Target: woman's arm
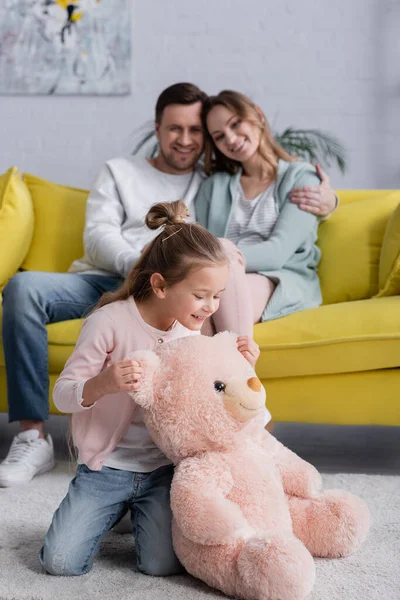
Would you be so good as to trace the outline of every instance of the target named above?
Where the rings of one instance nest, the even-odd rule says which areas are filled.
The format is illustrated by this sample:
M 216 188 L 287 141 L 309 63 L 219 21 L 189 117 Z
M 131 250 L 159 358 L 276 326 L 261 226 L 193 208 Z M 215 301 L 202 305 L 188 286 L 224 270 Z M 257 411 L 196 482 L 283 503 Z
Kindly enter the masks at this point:
M 288 201 L 288 193 L 271 235 L 266 241 L 260 243 L 248 245 L 238 245 L 246 260 L 246 271 L 251 272 L 280 270 L 286 263 L 289 259 L 301 246 L 318 223 L 318 218 L 314 215 L 303 211 L 299 211 L 297 206 Z M 319 180 L 316 174 L 308 172 L 306 173 L 301 173 L 299 177 L 295 182 L 295 186 L 313 185 Z

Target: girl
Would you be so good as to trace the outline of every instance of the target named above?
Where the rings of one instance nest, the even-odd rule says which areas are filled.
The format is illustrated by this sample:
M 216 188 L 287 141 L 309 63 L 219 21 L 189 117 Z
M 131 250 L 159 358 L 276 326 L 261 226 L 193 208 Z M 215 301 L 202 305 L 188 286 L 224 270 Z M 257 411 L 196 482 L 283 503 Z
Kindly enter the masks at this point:
M 205 153 L 205 170 L 212 176 L 203 182 L 195 200 L 197 221 L 219 238 L 226 238 L 225 244 L 230 253 L 230 262 L 242 264 L 242 273 L 232 282 L 230 277 L 219 309 L 212 318 L 214 330 L 230 329 L 251 337 L 254 323 L 278 318 L 293 312 L 317 306 L 322 302 L 317 269 L 321 251 L 316 246 L 318 219 L 315 215 L 300 210 L 289 201 L 289 194 L 295 187 L 318 185 L 319 179 L 313 167 L 290 156 L 274 141 L 265 117 L 261 110 L 242 94 L 232 91 L 223 91 L 216 96 L 211 96 L 203 104 L 202 119 L 207 135 Z
M 94 311 L 85 321 L 75 349 L 54 388 L 54 402 L 61 411 L 72 413 L 72 436 L 79 453 L 77 473 L 70 485 L 68 492 L 54 516 L 40 553 L 40 561 L 47 572 L 56 575 L 80 575 L 89 571 L 104 536 L 122 516 L 128 505 L 131 510 L 138 570 L 151 575 L 170 575 L 180 571 L 181 567 L 174 553 L 171 540 L 171 517 L 169 495 L 173 467 L 152 441 L 142 419 L 141 413 L 127 393 L 139 388 L 142 370 L 138 362 L 122 359 L 131 352 L 140 349 L 155 349 L 158 345 L 183 336 L 199 334 L 205 319 L 217 310 L 227 277 L 227 259 L 220 243 L 214 236 L 198 225 L 185 223 L 186 207 L 180 200 L 171 204 L 157 204 L 147 213 L 146 224 L 151 229 L 164 228 L 145 250 L 119 291 L 105 294 Z M 259 348 L 249 340 L 242 352 L 256 360 Z

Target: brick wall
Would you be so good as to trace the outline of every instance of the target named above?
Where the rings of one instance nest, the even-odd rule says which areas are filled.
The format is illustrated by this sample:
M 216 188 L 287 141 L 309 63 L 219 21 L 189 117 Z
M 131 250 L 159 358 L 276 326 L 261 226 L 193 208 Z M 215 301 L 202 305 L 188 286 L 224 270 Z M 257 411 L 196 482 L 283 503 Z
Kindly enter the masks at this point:
M 15 163 L 23 170 L 63 183 L 79 186 L 89 186 L 103 160 L 130 149 L 131 134 L 144 120 L 152 118 L 154 101 L 164 87 L 180 80 L 193 81 L 211 93 L 227 87 L 248 93 L 263 109 L 276 130 L 289 125 L 326 129 L 336 134 L 349 148 L 350 170 L 344 178 L 332 168 L 332 179 L 336 187 L 400 187 L 400 155 L 398 151 L 400 136 L 400 40 L 400 3 L 393 0 L 249 0 L 242 2 L 236 0 L 136 0 L 132 5 L 132 94 L 125 97 L 0 97 L 1 132 L 0 141 L 0 173 Z

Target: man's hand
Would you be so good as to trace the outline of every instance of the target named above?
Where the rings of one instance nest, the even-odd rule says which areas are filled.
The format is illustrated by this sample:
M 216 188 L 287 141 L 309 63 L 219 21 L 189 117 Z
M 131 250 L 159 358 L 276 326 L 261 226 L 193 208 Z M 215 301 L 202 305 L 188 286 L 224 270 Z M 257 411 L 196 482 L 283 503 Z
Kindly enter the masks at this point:
M 316 165 L 316 170 L 318 175 L 321 180 L 321 184 L 319 185 L 302 187 L 293 189 L 289 194 L 289 198 L 291 202 L 299 206 L 300 209 L 318 216 L 328 216 L 336 207 L 336 196 L 330 185 L 330 181 L 329 177 L 322 169 L 319 165 Z
M 237 347 L 239 351 L 250 364 L 254 369 L 260 354 L 259 346 L 253 339 L 248 336 L 239 336 L 237 339 Z

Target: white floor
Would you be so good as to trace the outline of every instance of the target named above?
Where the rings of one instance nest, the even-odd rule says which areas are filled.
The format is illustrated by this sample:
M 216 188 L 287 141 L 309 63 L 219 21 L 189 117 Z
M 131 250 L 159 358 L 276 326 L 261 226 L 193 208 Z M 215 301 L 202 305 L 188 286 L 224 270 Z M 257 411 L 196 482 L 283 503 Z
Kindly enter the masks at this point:
M 306 600 L 399 600 L 400 596 L 400 478 L 400 428 L 314 426 L 293 424 L 278 424 L 274 432 L 284 443 L 313 464 L 322 472 L 325 487 L 346 489 L 364 498 L 369 506 L 372 514 L 372 526 L 367 541 L 359 551 L 349 558 L 337 560 L 316 559 L 317 579 L 313 592 Z M 37 554 L 53 514 L 67 490 L 74 468 L 68 461 L 68 452 L 65 439 L 67 421 L 66 417 L 51 417 L 48 429 L 54 439 L 58 463 L 54 471 L 38 477 L 22 488 L 0 489 L 0 600 L 70 600 L 75 597 L 84 600 L 160 600 L 223 600 L 224 596 L 186 575 L 168 578 L 150 578 L 136 572 L 133 538 L 111 532 L 104 541 L 92 571 L 87 575 L 77 578 L 55 578 L 44 574 L 39 567 Z M 6 414 L 0 416 L 0 458 L 6 454 L 13 435 L 18 431 L 17 425 L 8 426 Z

